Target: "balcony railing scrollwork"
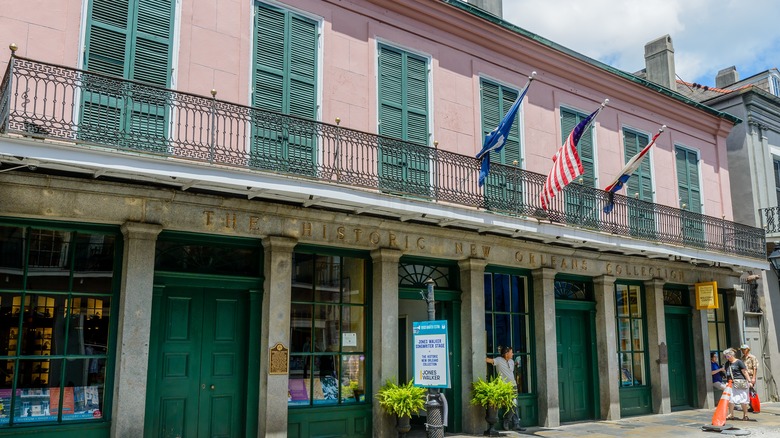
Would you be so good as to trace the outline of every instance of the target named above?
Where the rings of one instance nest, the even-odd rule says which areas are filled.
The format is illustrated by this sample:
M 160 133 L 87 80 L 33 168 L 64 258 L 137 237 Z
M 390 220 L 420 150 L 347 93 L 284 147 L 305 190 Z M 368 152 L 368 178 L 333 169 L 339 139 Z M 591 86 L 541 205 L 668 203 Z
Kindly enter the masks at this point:
M 619 195 L 614 196 L 615 209 L 608 215 L 602 211 L 609 198 L 606 192 L 574 183 L 557 196 L 548 210 L 541 209 L 539 198 L 546 176 L 515 167 L 494 164 L 485 187 L 478 187 L 479 162 L 475 158 L 400 140 L 218 100 L 214 97 L 199 96 L 85 71 L 12 56 L 0 87 L 0 130 L 5 133 L 69 141 L 73 143 L 236 167 L 265 172 L 273 172 L 422 199 L 484 209 L 497 213 L 528 217 L 668 244 L 685 246 L 760 259 L 765 257 L 764 230 L 662 205 L 645 202 Z

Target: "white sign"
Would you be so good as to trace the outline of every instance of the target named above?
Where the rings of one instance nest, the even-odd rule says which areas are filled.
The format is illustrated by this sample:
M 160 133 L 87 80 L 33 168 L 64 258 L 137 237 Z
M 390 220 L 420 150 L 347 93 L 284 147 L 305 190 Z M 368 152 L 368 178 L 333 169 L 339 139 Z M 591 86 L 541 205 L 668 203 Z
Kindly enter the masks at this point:
M 344 332 L 342 335 L 342 346 L 349 347 L 356 347 L 357 345 L 357 334 L 353 332 L 349 333 L 350 332 Z
M 413 322 L 414 364 L 414 385 L 432 388 L 450 388 L 450 380 L 448 363 L 447 332 L 447 321 Z

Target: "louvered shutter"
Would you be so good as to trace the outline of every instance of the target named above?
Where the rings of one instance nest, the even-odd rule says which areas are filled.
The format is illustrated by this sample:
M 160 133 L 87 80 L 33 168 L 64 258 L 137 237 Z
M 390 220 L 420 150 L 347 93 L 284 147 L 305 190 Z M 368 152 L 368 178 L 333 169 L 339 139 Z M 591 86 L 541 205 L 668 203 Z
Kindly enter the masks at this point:
M 121 77 L 126 77 L 126 58 L 127 50 L 131 44 L 128 30 L 130 21 L 128 0 L 93 0 L 91 4 L 91 12 L 88 17 L 86 39 L 87 45 L 84 69 L 91 71 Z
M 425 59 L 405 53 L 406 63 L 406 110 L 407 116 L 406 127 L 407 131 L 406 140 L 415 143 L 427 146 L 429 142 L 428 137 L 428 86 L 427 82 L 428 76 L 427 63 Z M 407 170 L 407 191 L 415 193 L 426 194 L 430 185 L 429 176 L 429 166 L 430 158 L 428 148 L 410 148 L 406 156 Z
M 173 9 L 175 2 L 171 0 L 138 0 L 137 6 L 138 12 L 134 37 L 135 43 L 133 58 L 133 70 L 131 78 L 140 81 L 152 84 L 161 87 L 166 87 L 170 86 L 171 58 L 170 54 L 172 43 L 174 18 Z
M 404 139 L 403 84 L 403 53 L 385 46 L 379 46 L 379 85 L 378 89 L 379 111 L 379 135 L 400 139 Z M 397 144 L 390 141 L 381 141 L 380 146 L 380 172 L 383 188 L 401 190 L 405 176 L 403 166 L 403 149 Z
M 695 152 L 680 147 L 676 147 L 676 163 L 678 182 L 678 191 L 681 205 L 685 202 L 687 211 L 701 213 L 701 193 L 699 181 L 698 159 Z
M 592 127 L 589 127 L 583 134 L 578 143 L 577 148 L 583 167 L 583 173 L 564 189 L 566 206 L 566 222 L 584 225 L 594 225 L 593 221 L 597 219 L 598 212 L 596 206 L 595 192 L 588 192 L 586 188 L 595 186 L 594 161 Z M 587 115 L 561 108 L 561 146 L 565 143 L 572 131 Z
M 483 138 L 498 126 L 517 98 L 518 92 L 483 79 L 481 83 L 481 102 Z M 506 173 L 493 169 L 488 176 L 485 187 L 486 207 L 507 210 L 512 210 L 517 208 L 521 198 L 519 187 Z M 520 155 L 519 125 L 515 119 L 503 148 L 498 152 L 490 152 L 491 163 L 512 166 L 516 159 L 519 165 Z
M 652 202 L 652 183 L 650 157 L 646 156 L 638 168 L 629 179 L 627 185 L 627 196 L 645 201 Z M 649 137 L 645 135 L 630 130 L 624 129 L 624 142 L 625 164 L 644 148 L 649 142 Z M 638 198 L 634 194 L 639 193 Z

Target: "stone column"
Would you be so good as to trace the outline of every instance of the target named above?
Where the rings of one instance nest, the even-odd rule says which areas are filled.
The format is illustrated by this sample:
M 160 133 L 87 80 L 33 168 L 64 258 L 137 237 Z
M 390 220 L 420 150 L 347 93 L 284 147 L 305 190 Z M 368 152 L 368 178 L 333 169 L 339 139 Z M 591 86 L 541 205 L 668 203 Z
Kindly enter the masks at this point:
M 602 420 L 620 420 L 619 366 L 617 350 L 616 318 L 615 311 L 615 277 L 606 275 L 594 278 L 594 292 L 596 303 L 596 324 L 597 364 L 599 372 L 600 416 Z
M 460 282 L 462 288 L 461 327 L 462 374 L 461 376 L 464 395 L 461 402 L 463 415 L 462 422 L 463 430 L 468 433 L 483 433 L 485 423 L 483 410 L 470 404 L 470 396 L 466 395 L 471 388 L 473 382 L 478 377 L 486 377 L 486 369 L 485 354 L 486 350 L 485 327 L 484 278 L 485 268 L 487 264 L 486 260 L 472 258 L 459 262 Z
M 372 311 L 372 320 L 371 335 L 373 340 L 372 345 L 372 386 L 374 394 L 370 395 L 373 402 L 373 422 L 374 432 L 373 436 L 377 438 L 397 436 L 394 417 L 385 413 L 374 396 L 377 390 L 389 379 L 398 380 L 398 356 L 397 352 L 398 340 L 398 264 L 402 254 L 400 250 L 381 248 L 370 252 L 373 264 Z
M 649 364 L 652 404 L 653 412 L 657 414 L 671 413 L 668 365 L 668 358 L 663 293 L 664 282 L 660 279 L 652 279 L 644 283 L 646 302 L 647 336 L 648 342 L 647 349 Z
M 279 236 L 268 236 L 262 240 L 264 251 L 264 291 L 262 303 L 262 321 L 260 359 L 260 399 L 258 416 L 259 420 L 258 437 L 287 437 L 288 409 L 287 404 L 289 375 L 285 374 L 269 374 L 268 363 L 268 351 L 277 343 L 282 343 L 286 348 L 290 349 L 290 313 L 291 307 L 290 298 L 292 274 L 292 252 L 298 240 L 292 238 Z
M 692 347 L 694 354 L 694 368 L 693 375 L 696 383 L 695 388 L 696 399 L 698 400 L 698 408 L 709 409 L 715 409 L 713 390 L 712 386 L 709 349 L 710 344 L 708 323 L 707 316 L 707 310 L 695 310 L 695 307 L 692 311 Z M 694 286 L 689 286 L 689 291 L 690 303 L 696 303 Z
M 155 241 L 162 229 L 162 225 L 127 222 L 121 226 L 124 239 L 121 286 L 117 332 L 117 345 L 113 395 L 111 437 L 144 436 L 145 410 L 153 295 Z
M 539 424 L 543 427 L 556 427 L 560 425 L 560 419 L 558 385 L 558 374 L 556 317 L 554 291 L 554 283 L 555 271 L 548 268 L 540 268 L 532 271 L 533 281 L 535 343 L 536 349 L 536 366 L 538 382 L 537 386 L 539 403 Z

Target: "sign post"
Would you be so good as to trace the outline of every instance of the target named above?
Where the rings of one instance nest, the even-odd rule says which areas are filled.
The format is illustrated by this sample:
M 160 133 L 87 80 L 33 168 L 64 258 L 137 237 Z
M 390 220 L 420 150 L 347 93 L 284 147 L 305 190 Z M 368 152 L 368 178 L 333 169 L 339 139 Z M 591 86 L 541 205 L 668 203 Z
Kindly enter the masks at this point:
M 428 316 L 428 322 L 414 322 L 413 327 L 415 353 L 414 358 L 414 365 L 415 385 L 428 387 L 428 399 L 426 403 L 427 420 L 426 425 L 427 438 L 443 438 L 446 419 L 446 398 L 439 392 L 439 388 L 449 388 L 449 370 L 447 344 L 447 321 L 435 321 L 434 281 L 429 277 L 425 282 L 427 289 L 426 293 L 420 291 L 427 304 Z

